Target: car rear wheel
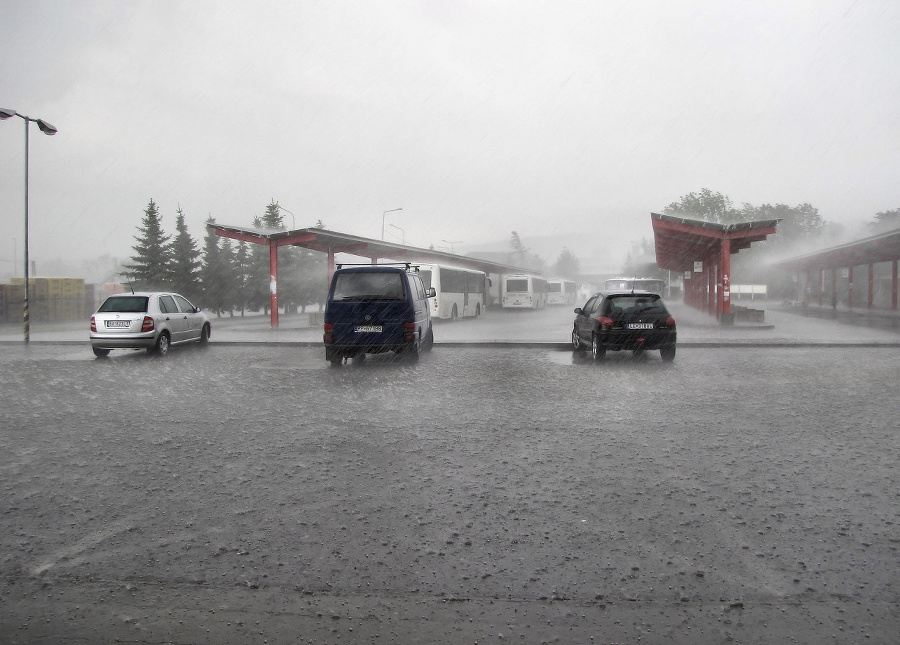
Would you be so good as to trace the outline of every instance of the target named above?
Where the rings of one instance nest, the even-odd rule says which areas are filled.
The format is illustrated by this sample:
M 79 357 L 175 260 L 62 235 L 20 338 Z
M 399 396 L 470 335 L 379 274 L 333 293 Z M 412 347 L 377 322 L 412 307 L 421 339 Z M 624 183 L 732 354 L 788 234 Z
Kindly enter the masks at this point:
M 574 351 L 584 351 L 582 346 L 576 329 L 573 328 L 571 339 L 572 344 Z
M 433 329 L 429 328 L 429 329 L 426 335 L 424 343 L 423 350 L 428 351 L 432 349 L 434 341 L 433 333 Z
M 147 349 L 149 354 L 155 354 L 161 356 L 166 356 L 168 353 L 170 345 L 170 340 L 167 333 L 164 332 L 159 334 L 153 347 Z
M 596 361 L 600 361 L 604 358 L 606 353 L 606 349 L 601 343 L 596 335 L 592 335 L 592 342 L 591 346 L 593 359 Z
M 676 353 L 676 346 L 666 347 L 660 349 L 661 359 L 666 362 L 670 362 L 674 360 Z
M 94 347 L 92 348 L 94 355 L 98 358 L 104 358 L 108 356 L 111 350 Z

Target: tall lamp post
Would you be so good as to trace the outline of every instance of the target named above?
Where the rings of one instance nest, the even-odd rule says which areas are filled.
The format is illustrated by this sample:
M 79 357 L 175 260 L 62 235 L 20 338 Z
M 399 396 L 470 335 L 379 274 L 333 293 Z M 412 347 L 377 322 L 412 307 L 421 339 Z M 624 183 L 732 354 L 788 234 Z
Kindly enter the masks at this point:
M 454 245 L 460 243 L 462 243 L 462 241 L 455 241 L 441 240 L 444 242 L 450 245 L 451 250 L 451 254 L 454 253 Z
M 404 246 L 405 246 L 405 230 L 400 227 L 393 224 L 390 225 L 390 227 L 399 230 L 401 234 L 401 241 Z
M 24 328 L 24 339 L 26 343 L 30 342 L 29 311 L 28 307 L 29 297 L 29 232 L 28 215 L 29 193 L 29 123 L 36 122 L 40 131 L 47 135 L 55 135 L 58 129 L 42 119 L 36 119 L 23 115 L 12 109 L 0 108 L 0 121 L 16 116 L 23 119 L 25 123 L 25 172 L 24 176 L 25 194 L 24 221 L 24 304 L 23 312 Z
M 383 213 L 382 228 L 381 236 L 381 240 L 384 241 L 385 218 L 387 212 L 392 212 L 399 211 L 403 210 L 402 207 L 401 208 L 397 208 L 386 210 Z
M 278 207 L 279 211 L 283 211 L 291 215 L 292 216 L 293 228 L 292 230 L 296 230 L 296 223 L 295 216 L 292 212 L 287 209 L 286 209 L 279 204 Z

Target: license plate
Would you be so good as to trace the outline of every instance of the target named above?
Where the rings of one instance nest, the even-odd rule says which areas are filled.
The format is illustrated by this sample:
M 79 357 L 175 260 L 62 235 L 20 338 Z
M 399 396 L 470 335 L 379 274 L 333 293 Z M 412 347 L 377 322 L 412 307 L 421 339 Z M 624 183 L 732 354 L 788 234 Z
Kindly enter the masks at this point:
M 631 323 L 627 325 L 628 330 L 629 329 L 641 330 L 652 329 L 654 328 L 654 323 Z
M 383 329 L 382 325 L 360 325 L 355 327 L 355 333 L 382 333 Z
M 106 328 L 126 328 L 130 327 L 130 321 L 124 320 L 110 320 L 106 322 Z

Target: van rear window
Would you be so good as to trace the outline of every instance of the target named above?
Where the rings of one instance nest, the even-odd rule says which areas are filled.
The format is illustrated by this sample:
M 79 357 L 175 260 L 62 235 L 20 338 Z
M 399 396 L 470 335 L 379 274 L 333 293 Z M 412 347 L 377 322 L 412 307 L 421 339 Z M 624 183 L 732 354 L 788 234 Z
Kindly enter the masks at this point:
M 403 300 L 405 297 L 402 274 L 391 272 L 349 272 L 336 275 L 333 299 L 337 301 L 360 300 Z

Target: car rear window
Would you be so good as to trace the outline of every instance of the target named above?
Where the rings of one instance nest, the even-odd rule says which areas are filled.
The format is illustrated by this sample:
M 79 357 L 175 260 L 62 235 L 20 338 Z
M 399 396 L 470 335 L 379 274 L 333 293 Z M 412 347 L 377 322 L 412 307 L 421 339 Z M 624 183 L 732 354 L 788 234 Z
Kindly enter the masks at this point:
M 118 296 L 109 298 L 99 307 L 98 312 L 103 313 L 111 312 L 122 313 L 141 313 L 147 311 L 148 301 L 148 297 L 144 296 Z
M 350 272 L 346 273 L 336 274 L 333 300 L 341 301 L 356 300 L 403 300 L 405 296 L 403 284 L 403 275 L 395 272 Z
M 648 295 L 628 294 L 630 295 L 614 296 L 609 298 L 605 307 L 605 315 L 626 315 L 642 313 L 657 314 L 668 314 L 662 299 L 657 295 Z

